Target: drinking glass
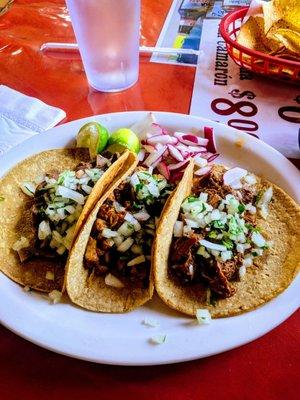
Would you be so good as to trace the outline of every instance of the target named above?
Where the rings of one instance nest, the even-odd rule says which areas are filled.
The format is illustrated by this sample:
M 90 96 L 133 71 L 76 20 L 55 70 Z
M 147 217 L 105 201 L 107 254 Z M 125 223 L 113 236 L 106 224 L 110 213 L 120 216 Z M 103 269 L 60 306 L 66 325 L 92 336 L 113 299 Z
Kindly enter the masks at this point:
M 140 0 L 66 0 L 72 23 L 84 67 L 89 83 L 94 89 L 105 92 L 114 92 L 124 90 L 135 84 L 138 79 L 139 65 L 139 41 L 140 19 Z

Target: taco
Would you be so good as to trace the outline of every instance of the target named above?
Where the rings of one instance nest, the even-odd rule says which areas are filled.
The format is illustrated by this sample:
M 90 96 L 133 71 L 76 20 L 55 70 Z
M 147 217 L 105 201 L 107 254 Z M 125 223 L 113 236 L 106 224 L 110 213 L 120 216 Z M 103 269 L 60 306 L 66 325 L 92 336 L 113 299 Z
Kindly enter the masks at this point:
M 125 312 L 134 309 L 143 304 L 152 297 L 154 288 L 152 271 L 151 250 L 156 226 L 164 205 L 173 188 L 161 174 L 153 174 L 151 170 L 141 167 L 137 167 L 137 160 L 112 187 L 103 196 L 89 216 L 82 230 L 78 236 L 70 253 L 66 273 L 66 289 L 71 300 L 76 304 L 87 309 L 100 312 Z
M 26 159 L 15 166 L 0 180 L 0 219 L 1 223 L 0 240 L 0 270 L 13 280 L 23 285 L 36 290 L 48 292 L 62 289 L 64 270 L 68 252 L 89 212 L 93 208 L 103 192 L 108 189 L 113 180 L 118 178 L 132 161 L 130 153 L 126 152 L 117 159 L 118 155 L 113 155 L 108 158 L 98 155 L 96 161 L 91 162 L 87 149 L 72 148 L 44 151 Z
M 279 187 L 240 168 L 229 169 L 220 165 L 213 166 L 209 174 L 201 177 L 193 176 L 193 166 L 191 165 L 186 171 L 173 196 L 166 205 L 164 213 L 157 228 L 157 235 L 154 244 L 153 262 L 155 287 L 162 300 L 172 308 L 191 316 L 195 315 L 198 310 L 207 309 L 212 317 L 223 317 L 232 316 L 255 308 L 270 300 L 287 288 L 299 270 L 300 250 L 298 245 L 300 237 L 299 230 L 300 211 L 298 205 Z

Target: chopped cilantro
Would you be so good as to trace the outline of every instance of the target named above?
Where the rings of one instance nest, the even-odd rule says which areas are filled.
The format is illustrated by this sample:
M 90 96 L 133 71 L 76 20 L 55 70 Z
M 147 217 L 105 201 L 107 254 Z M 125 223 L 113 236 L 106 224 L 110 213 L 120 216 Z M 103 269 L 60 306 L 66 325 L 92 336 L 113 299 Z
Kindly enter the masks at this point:
M 265 244 L 267 245 L 262 246 L 262 249 L 265 250 L 269 249 L 269 245 Z
M 216 239 L 218 234 L 218 232 L 214 230 L 210 231 L 212 232 L 209 232 L 208 236 L 209 238 Z
M 226 246 L 227 250 L 229 250 L 233 249 L 233 247 L 234 245 L 232 240 L 228 238 L 224 238 L 222 241 L 222 244 Z
M 223 229 L 225 225 L 219 220 L 217 220 L 213 222 L 213 227 L 219 229 Z
M 138 191 L 142 189 L 144 185 L 141 183 L 140 183 L 135 186 L 135 190 Z
M 193 196 L 189 196 L 187 200 L 188 200 L 188 203 L 194 202 L 199 200 L 199 199 Z
M 252 252 L 252 255 L 255 257 L 259 256 L 258 255 L 258 253 L 256 252 Z
M 133 203 L 133 209 L 138 210 L 140 210 L 142 207 L 142 205 L 137 203 L 135 200 Z
M 252 224 L 247 223 L 245 224 L 246 228 L 252 232 L 256 232 L 260 233 L 261 231 L 262 230 L 258 227 L 253 226 Z
M 245 205 L 243 204 L 239 204 L 238 208 L 238 212 L 241 213 L 243 213 L 245 210 Z

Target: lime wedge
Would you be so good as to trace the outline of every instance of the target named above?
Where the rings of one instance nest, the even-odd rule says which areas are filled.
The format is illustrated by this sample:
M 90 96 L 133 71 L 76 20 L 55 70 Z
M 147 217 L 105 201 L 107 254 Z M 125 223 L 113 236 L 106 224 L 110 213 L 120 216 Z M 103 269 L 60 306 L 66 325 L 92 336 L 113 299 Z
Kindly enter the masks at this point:
M 103 151 L 107 145 L 109 136 L 108 130 L 97 122 L 89 122 L 81 127 L 77 135 L 76 139 L 76 143 L 77 147 L 83 147 L 89 149 L 91 159 L 95 158 L 97 154 Z
M 135 133 L 131 130 L 127 128 L 121 128 L 110 135 L 108 142 L 109 147 L 106 149 L 113 153 L 114 152 L 121 152 L 127 149 L 137 154 L 140 150 L 140 143 L 139 139 Z

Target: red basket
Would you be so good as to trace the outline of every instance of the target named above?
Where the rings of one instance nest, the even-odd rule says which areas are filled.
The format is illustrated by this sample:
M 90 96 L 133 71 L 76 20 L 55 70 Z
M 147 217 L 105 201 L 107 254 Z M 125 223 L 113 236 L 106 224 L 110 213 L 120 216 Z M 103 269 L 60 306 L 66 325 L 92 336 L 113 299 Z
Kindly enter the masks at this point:
M 234 11 L 228 14 L 221 20 L 220 27 L 221 34 L 226 43 L 228 53 L 235 62 L 237 64 L 242 67 L 263 75 L 275 78 L 283 79 L 286 81 L 291 81 L 300 84 L 300 62 L 283 59 L 265 54 L 245 47 L 237 42 L 237 36 L 248 10 L 248 7 L 247 7 Z

